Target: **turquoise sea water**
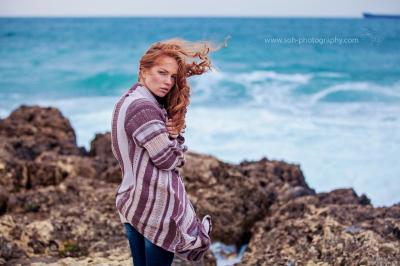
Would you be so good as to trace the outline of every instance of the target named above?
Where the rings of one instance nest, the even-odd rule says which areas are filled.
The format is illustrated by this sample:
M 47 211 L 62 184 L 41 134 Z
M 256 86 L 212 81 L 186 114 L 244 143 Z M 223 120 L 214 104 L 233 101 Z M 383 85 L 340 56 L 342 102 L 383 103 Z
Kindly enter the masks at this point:
M 229 35 L 228 46 L 211 56 L 215 69 L 207 75 L 191 78 L 192 96 L 187 116 L 186 140 L 189 148 L 195 151 L 214 155 L 225 161 L 237 163 L 243 160 L 257 160 L 264 157 L 300 164 L 308 184 L 319 192 L 345 187 L 353 187 L 358 194 L 365 193 L 371 198 L 374 206 L 389 205 L 400 201 L 400 24 L 395 20 L 333 19 L 249 18 L 106 18 L 10 19 L 2 18 L 0 24 L 0 117 L 4 117 L 21 104 L 37 104 L 58 107 L 71 122 L 77 134 L 79 145 L 88 147 L 96 132 L 109 131 L 112 108 L 117 98 L 137 80 L 138 60 L 152 42 L 177 36 L 191 40 L 207 39 L 221 42 Z

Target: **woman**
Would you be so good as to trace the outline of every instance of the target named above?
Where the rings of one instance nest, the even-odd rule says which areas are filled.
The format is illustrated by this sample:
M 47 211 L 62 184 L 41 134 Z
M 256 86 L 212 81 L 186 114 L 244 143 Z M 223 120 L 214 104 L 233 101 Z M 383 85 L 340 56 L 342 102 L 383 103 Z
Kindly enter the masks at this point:
M 185 78 L 195 75 L 201 75 L 212 67 L 207 53 L 218 49 L 205 42 L 190 42 L 175 38 L 153 44 L 140 60 L 138 82 L 121 97 L 114 107 L 111 133 L 113 154 L 119 162 L 123 177 L 115 195 L 116 205 L 121 221 L 124 225 L 135 266 L 146 265 L 171 265 L 175 254 L 184 259 L 191 261 L 200 261 L 211 244 L 210 234 L 212 229 L 211 218 L 208 214 L 200 221 L 187 195 L 179 169 L 185 164 L 185 154 L 187 147 L 184 143 L 185 116 L 189 102 L 190 88 Z M 200 62 L 189 61 L 200 58 Z

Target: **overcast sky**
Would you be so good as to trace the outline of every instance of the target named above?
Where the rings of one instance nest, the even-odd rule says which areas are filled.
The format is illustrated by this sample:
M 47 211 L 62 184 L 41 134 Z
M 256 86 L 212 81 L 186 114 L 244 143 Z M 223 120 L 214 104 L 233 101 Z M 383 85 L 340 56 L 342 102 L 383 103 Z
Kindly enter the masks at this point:
M 269 16 L 278 17 L 282 16 L 307 17 L 361 17 L 363 12 L 387 13 L 392 14 L 400 14 L 400 0 L 274 0 L 250 0 L 246 1 L 242 0 L 204 0 L 200 1 L 180 0 L 155 0 L 151 1 L 125 0 L 0 0 L 0 16 L 119 16 Z

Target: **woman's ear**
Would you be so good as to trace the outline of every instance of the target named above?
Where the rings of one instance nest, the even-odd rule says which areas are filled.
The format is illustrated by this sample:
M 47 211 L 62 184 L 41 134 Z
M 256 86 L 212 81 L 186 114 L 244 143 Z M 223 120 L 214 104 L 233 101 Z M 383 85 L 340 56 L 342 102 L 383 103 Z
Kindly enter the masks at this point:
M 142 69 L 140 73 L 139 74 L 139 80 L 143 81 L 144 82 L 146 78 L 147 74 L 147 70 L 146 69 Z

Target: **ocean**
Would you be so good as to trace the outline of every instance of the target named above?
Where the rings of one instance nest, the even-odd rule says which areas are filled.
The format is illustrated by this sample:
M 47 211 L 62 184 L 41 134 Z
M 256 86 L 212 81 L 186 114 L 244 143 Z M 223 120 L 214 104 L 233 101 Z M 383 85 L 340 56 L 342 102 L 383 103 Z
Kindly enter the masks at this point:
M 110 131 L 112 109 L 121 94 L 137 81 L 138 60 L 152 42 L 178 36 L 190 40 L 207 40 L 222 42 L 227 39 L 228 46 L 211 55 L 214 70 L 204 75 L 190 78 L 192 94 L 187 116 L 185 137 L 189 150 L 212 155 L 229 163 L 238 163 L 244 160 L 258 160 L 263 157 L 299 164 L 308 184 L 319 193 L 338 188 L 354 188 L 357 194 L 365 193 L 375 206 L 389 206 L 400 201 L 400 24 L 397 20 L 383 19 L 266 18 L 174 18 L 141 17 L 137 18 L 0 18 L 0 117 L 4 118 L 21 104 L 58 107 L 70 121 L 76 132 L 78 145 L 89 148 L 95 133 Z

